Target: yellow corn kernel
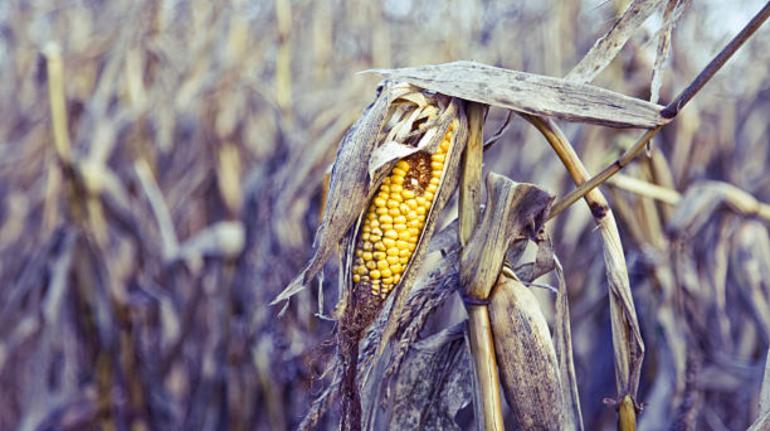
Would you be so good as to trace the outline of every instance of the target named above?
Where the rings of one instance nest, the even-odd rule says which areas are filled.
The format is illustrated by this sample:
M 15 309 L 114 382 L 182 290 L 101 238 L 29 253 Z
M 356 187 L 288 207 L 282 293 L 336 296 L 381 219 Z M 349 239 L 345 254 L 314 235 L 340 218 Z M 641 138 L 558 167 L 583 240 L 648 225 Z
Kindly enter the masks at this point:
M 366 213 L 359 233 L 352 273 L 352 279 L 355 284 L 365 283 L 369 285 L 372 294 L 383 299 L 400 283 L 413 255 L 438 191 L 453 137 L 455 125 L 451 126 L 433 155 L 419 152 L 398 162 L 376 192 Z
M 392 170 L 392 174 L 391 178 L 394 177 L 402 177 L 406 176 L 407 171 L 398 167 L 396 167 Z

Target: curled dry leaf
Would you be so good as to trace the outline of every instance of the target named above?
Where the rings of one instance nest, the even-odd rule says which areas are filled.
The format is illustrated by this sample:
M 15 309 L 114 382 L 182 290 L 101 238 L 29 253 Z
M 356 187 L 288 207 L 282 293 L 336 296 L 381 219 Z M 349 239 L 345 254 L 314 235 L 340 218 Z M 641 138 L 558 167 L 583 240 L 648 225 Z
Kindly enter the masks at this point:
M 501 381 L 506 398 L 519 428 L 530 430 L 546 430 L 559 429 L 562 423 L 563 407 L 561 382 L 558 363 L 547 322 L 533 293 L 519 281 L 501 274 L 491 293 L 489 310 L 497 360 L 501 376 Z
M 660 116 L 662 106 L 594 86 L 558 78 L 505 69 L 468 61 L 459 61 L 450 63 L 409 68 L 372 70 L 395 80 L 404 81 L 425 89 L 454 97 L 534 115 L 548 116 L 572 121 L 585 122 L 621 128 L 653 128 L 671 121 Z

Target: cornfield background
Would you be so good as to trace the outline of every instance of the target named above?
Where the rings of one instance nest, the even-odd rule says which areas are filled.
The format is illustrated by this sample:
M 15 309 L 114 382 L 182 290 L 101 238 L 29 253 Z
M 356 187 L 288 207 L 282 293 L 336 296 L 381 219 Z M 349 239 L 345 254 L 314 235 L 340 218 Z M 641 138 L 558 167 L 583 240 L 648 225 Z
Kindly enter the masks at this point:
M 623 12 L 628 1 L 411 1 L 298 0 L 166 1 L 5 0 L 0 9 L 0 429 L 188 429 L 279 430 L 296 428 L 328 377 L 325 372 L 334 351 L 332 314 L 337 297 L 335 264 L 328 265 L 324 283 L 298 294 L 282 318 L 270 303 L 307 261 L 324 196 L 324 178 L 341 137 L 372 99 L 379 76 L 357 72 L 376 67 L 416 66 L 465 59 L 551 76 L 564 76 Z M 740 207 L 747 198 L 770 203 L 770 28 L 762 28 L 678 117 L 655 138 L 653 149 L 603 188 L 618 219 L 646 350 L 640 388 L 640 429 L 745 430 L 756 419 L 770 335 L 770 248 L 768 211 Z M 587 207 L 579 202 L 547 225 L 564 269 L 570 299 L 576 371 L 586 429 L 615 429 L 616 412 L 602 400 L 615 397 L 610 320 L 601 241 Z M 659 99 L 668 103 L 761 6 L 762 1 L 692 1 L 672 28 L 670 58 L 663 69 Z M 568 174 L 536 129 L 515 115 L 499 140 L 485 155 L 485 168 L 562 196 L 574 187 Z M 659 31 L 664 24 L 659 11 L 644 23 L 594 84 L 631 96 L 648 99 Z M 591 173 L 607 165 L 635 140 L 634 132 L 564 123 L 563 128 Z M 422 330 L 422 339 L 459 320 L 458 304 L 449 303 Z M 453 393 L 458 427 L 473 427 L 469 390 Z M 552 280 L 544 276 L 535 290 L 549 317 Z M 490 137 L 507 118 L 503 110 L 491 109 L 485 130 Z M 318 426 L 333 430 L 339 420 L 334 407 Z M 65 116 L 55 108 L 57 90 L 63 89 Z M 443 219 L 452 220 L 458 209 L 451 203 Z

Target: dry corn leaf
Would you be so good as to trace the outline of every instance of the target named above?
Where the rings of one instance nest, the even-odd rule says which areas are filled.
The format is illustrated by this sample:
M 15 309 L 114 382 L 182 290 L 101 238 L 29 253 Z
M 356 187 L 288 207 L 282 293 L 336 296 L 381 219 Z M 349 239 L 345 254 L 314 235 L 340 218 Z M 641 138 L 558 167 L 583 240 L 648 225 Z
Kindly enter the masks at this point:
M 569 301 L 565 277 L 561 265 L 554 255 L 556 274 L 559 284 L 555 307 L 555 316 L 553 340 L 558 361 L 561 378 L 562 397 L 564 404 L 564 410 L 563 423 L 564 429 L 584 430 L 583 421 L 575 369 L 572 342 Z M 550 238 L 546 245 L 550 249 Z
M 370 181 L 368 170 L 369 158 L 377 142 L 377 137 L 384 124 L 392 100 L 391 85 L 386 83 L 380 90 L 376 99 L 367 109 L 345 136 L 340 144 L 332 172 L 327 202 L 322 221 L 316 232 L 313 255 L 305 268 L 271 303 L 271 306 L 288 299 L 306 287 L 308 283 L 321 269 L 350 227 L 359 215 L 369 197 L 368 186 Z
M 666 124 L 669 120 L 660 116 L 661 106 L 595 86 L 573 82 L 563 79 L 505 69 L 468 61 L 399 69 L 378 69 L 372 71 L 385 75 L 388 79 L 404 81 L 425 89 L 447 95 L 529 114 L 553 117 L 571 121 L 585 122 L 623 128 L 631 127 L 650 128 Z
M 628 6 L 619 20 L 615 22 L 609 31 L 603 36 L 597 40 L 589 51 L 573 69 L 566 76 L 567 80 L 575 82 L 590 82 L 614 59 L 631 36 L 658 7 L 662 4 L 664 0 L 634 0 Z
M 631 291 L 627 268 L 617 226 L 614 217 L 604 217 L 599 220 L 600 230 L 603 242 L 603 253 L 606 273 L 609 284 L 610 312 L 616 373 L 616 386 L 619 391 L 619 396 L 630 394 L 635 398 L 638 388 L 645 348 L 640 329 Z
M 462 322 L 414 344 L 394 383 L 393 410 L 387 429 L 454 430 L 460 430 L 454 419 L 458 411 L 471 402 L 471 375 L 463 335 L 466 322 Z

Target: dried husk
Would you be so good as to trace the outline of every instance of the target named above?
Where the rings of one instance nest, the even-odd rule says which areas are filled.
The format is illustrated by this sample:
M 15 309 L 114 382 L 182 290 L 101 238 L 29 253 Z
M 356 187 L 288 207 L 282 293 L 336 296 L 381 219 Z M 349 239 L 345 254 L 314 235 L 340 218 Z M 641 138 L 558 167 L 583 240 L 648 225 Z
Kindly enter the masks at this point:
M 501 274 L 491 293 L 489 308 L 496 355 L 500 371 L 503 390 L 516 422 L 521 429 L 532 430 L 559 430 L 563 420 L 563 405 L 559 366 L 547 322 L 533 293 L 520 281 Z

